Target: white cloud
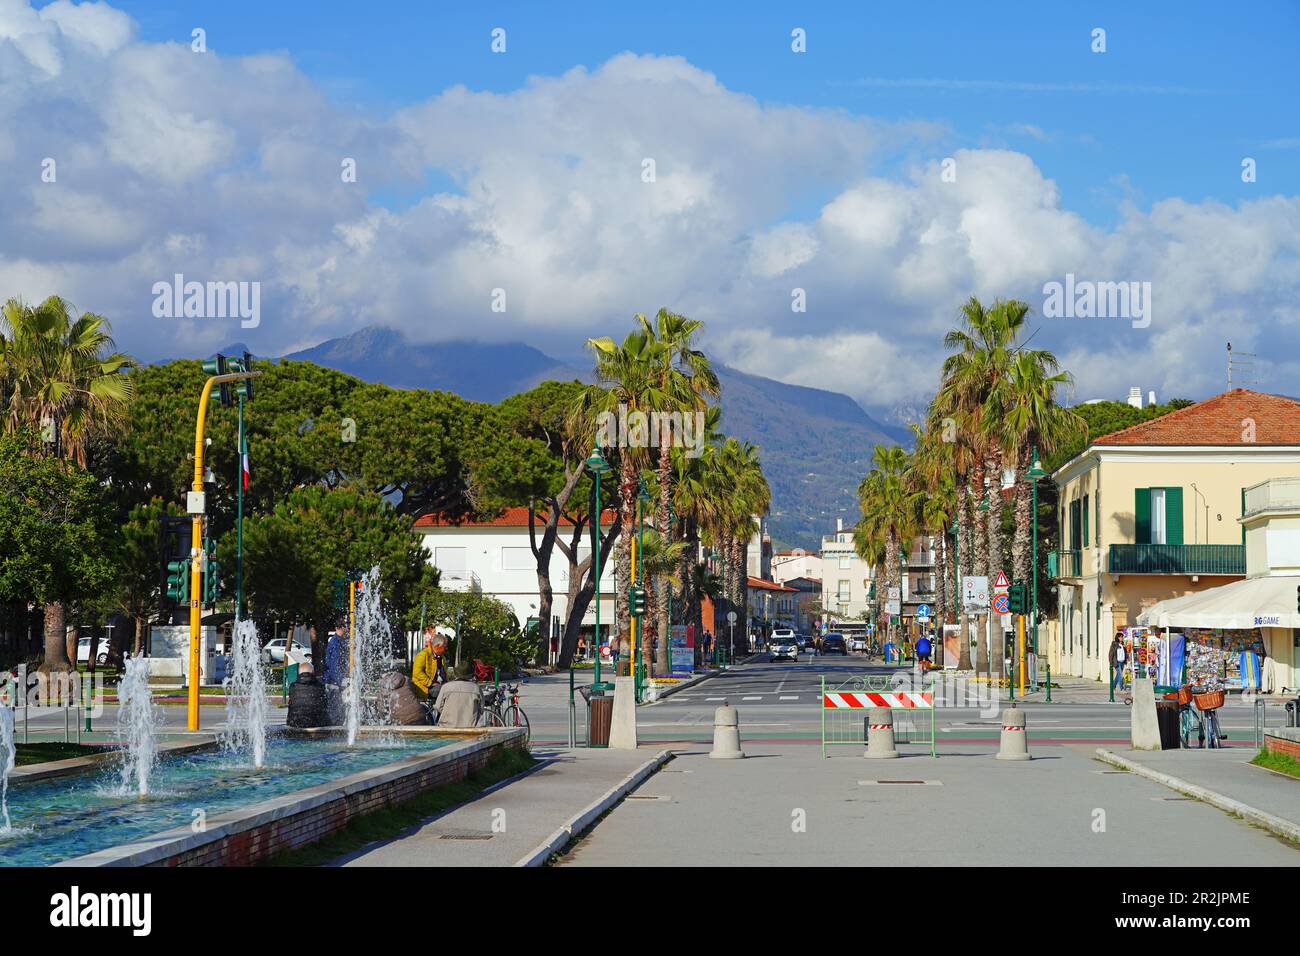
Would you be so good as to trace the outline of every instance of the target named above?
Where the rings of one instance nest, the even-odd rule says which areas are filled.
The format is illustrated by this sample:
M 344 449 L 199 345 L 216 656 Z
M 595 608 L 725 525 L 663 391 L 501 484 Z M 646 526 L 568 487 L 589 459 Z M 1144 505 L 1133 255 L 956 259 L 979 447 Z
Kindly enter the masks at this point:
M 667 305 L 707 321 L 709 347 L 725 362 L 788 381 L 842 390 L 873 406 L 915 401 L 932 391 L 943 337 L 967 296 L 1018 296 L 1040 307 L 1042 284 L 1070 273 L 1097 280 L 1152 281 L 1156 320 L 1146 331 L 1098 320 L 1045 320 L 1033 344 L 1056 349 L 1079 378 L 1079 397 L 1124 393 L 1131 383 L 1173 394 L 1206 394 L 1222 386 L 1222 340 L 1274 355 L 1297 343 L 1295 303 L 1300 284 L 1300 199 L 1274 196 L 1236 205 L 1169 198 L 1146 210 L 1127 205 L 1114 228 L 1097 228 L 1063 205 L 1056 186 L 1025 153 L 993 149 L 956 151 L 956 182 L 944 182 L 937 156 L 898 176 L 881 174 L 889 159 L 926 154 L 936 132 L 930 123 L 889 124 L 846 112 L 767 104 L 726 88 L 715 76 L 678 57 L 623 55 L 500 93 L 455 87 L 389 116 L 337 107 L 283 55 L 193 54 L 185 44 L 139 43 L 129 18 L 105 5 L 56 2 L 37 13 L 20 0 L 0 0 L 0 220 L 0 292 L 34 299 L 55 292 L 112 318 L 119 342 L 147 357 L 198 353 L 242 337 L 262 352 L 285 351 L 382 321 L 419 340 L 459 338 L 522 339 L 554 354 L 572 355 L 585 336 L 627 329 L 631 314 Z M 262 281 L 264 322 L 253 339 L 233 324 L 161 325 L 150 313 L 151 285 L 180 271 L 190 278 Z M 417 193 L 430 174 L 456 187 L 386 209 L 375 196 Z M 40 181 L 43 157 L 58 160 L 58 183 Z M 791 313 L 791 289 L 805 289 L 808 311 Z M 357 183 L 341 181 L 343 159 L 356 160 Z M 495 288 L 507 290 L 507 312 L 490 310 Z M 655 182 L 642 181 L 645 159 L 654 159 Z M 810 196 L 829 196 L 817 211 L 805 213 Z

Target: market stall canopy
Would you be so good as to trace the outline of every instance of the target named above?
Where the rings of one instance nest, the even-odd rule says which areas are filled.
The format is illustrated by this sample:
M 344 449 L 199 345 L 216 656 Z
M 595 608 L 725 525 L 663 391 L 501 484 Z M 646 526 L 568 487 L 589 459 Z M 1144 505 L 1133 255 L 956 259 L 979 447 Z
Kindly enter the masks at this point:
M 1193 594 L 1158 602 L 1138 615 L 1137 624 L 1158 627 L 1191 627 L 1237 629 L 1247 629 L 1259 627 L 1300 627 L 1300 615 L 1297 611 L 1297 589 L 1300 585 L 1300 576 L 1268 576 L 1242 580 Z

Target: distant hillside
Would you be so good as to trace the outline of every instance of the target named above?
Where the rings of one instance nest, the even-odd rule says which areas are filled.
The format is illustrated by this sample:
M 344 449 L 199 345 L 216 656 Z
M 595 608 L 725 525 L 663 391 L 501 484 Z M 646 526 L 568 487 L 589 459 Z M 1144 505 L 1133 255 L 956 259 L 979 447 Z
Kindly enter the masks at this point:
M 295 360 L 306 360 L 370 381 L 400 388 L 420 388 L 449 391 L 474 401 L 496 402 L 509 395 L 528 390 L 543 381 L 579 378 L 582 372 L 521 343 L 492 344 L 461 341 L 416 346 L 395 330 L 372 326 L 344 338 L 333 339 L 284 357 Z
M 857 520 L 855 488 L 868 469 L 874 444 L 898 442 L 905 432 L 874 420 L 853 399 L 837 392 L 791 385 L 719 365 L 718 374 L 723 386 L 723 431 L 761 447 L 764 468 L 774 495 L 770 526 L 776 547 L 819 548 L 821 536 L 833 530 L 838 516 L 848 524 Z M 547 380 L 592 380 L 591 369 L 575 367 L 522 343 L 490 344 L 460 341 L 420 345 L 411 343 L 397 330 L 372 327 L 289 355 L 289 359 L 310 361 L 366 380 L 400 388 L 423 388 L 450 391 L 476 401 L 495 402 Z M 227 354 L 243 350 L 242 343 L 221 350 Z
M 853 399 L 840 393 L 782 383 L 722 366 L 717 369 L 723 386 L 723 431 L 761 446 L 763 466 L 774 495 L 770 526 L 776 548 L 819 549 L 821 536 L 834 530 L 837 516 L 850 525 L 857 520 L 856 487 L 869 468 L 875 443 L 897 443 L 890 430 L 869 416 Z

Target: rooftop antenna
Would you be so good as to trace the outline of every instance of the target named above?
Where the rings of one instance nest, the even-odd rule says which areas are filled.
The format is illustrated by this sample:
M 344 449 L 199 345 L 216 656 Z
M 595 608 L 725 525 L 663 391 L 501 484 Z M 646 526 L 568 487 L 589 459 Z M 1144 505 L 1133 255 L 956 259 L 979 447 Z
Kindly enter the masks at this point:
M 1234 352 L 1230 342 L 1227 345 L 1227 365 L 1228 389 L 1238 386 L 1258 384 L 1258 380 L 1254 376 L 1254 361 L 1257 357 L 1254 353 Z

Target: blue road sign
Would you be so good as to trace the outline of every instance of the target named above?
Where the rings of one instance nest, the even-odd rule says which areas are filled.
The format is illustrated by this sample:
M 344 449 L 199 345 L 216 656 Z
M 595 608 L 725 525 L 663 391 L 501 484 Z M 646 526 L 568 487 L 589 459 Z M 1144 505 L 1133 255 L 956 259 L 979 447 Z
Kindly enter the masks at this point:
M 920 604 L 917 609 L 916 616 L 919 619 L 927 619 L 931 617 L 931 610 L 929 605 L 925 604 Z
M 1000 593 L 995 596 L 993 604 L 994 609 L 997 613 L 1004 614 L 1010 613 L 1009 608 L 1009 596 L 1005 593 Z

